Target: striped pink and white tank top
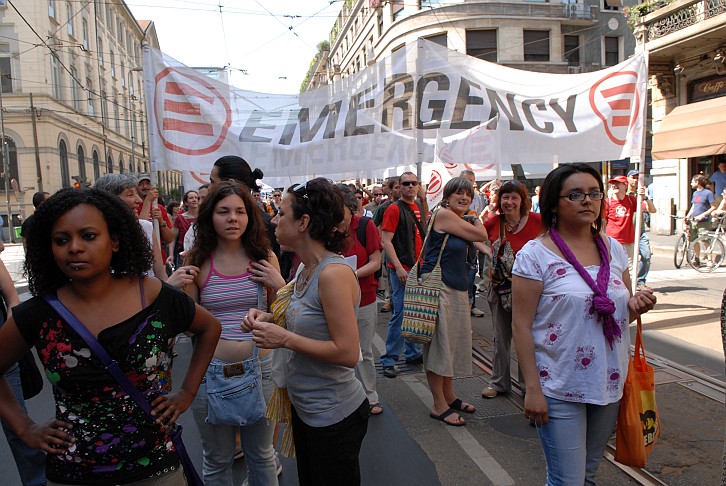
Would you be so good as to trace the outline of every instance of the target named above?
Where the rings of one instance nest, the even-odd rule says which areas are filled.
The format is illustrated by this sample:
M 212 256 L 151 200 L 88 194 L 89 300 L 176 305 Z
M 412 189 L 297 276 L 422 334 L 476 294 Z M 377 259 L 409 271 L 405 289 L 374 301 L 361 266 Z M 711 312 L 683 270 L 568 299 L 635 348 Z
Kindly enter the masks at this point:
M 200 288 L 200 305 L 214 315 L 221 322 L 221 339 L 240 341 L 252 340 L 252 334 L 243 332 L 240 327 L 243 319 L 251 308 L 257 308 L 262 290 L 262 285 L 251 280 L 249 272 L 233 276 L 222 275 L 214 268 L 214 253 L 210 257 L 210 271 L 207 278 Z

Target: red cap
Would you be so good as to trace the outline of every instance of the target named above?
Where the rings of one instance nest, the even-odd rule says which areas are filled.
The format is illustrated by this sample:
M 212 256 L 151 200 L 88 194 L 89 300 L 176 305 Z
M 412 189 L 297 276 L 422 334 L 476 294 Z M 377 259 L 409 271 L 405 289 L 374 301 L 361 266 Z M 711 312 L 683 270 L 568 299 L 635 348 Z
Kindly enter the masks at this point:
M 619 183 L 628 184 L 628 182 L 627 177 L 623 175 L 619 175 L 619 176 L 614 177 L 607 182 L 610 184 Z

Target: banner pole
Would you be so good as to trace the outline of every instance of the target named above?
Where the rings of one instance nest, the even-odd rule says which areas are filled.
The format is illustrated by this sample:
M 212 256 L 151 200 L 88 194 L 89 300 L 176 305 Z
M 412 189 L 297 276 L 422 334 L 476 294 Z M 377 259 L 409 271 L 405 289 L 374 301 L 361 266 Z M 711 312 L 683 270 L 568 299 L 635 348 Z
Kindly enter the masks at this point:
M 420 123 L 420 101 L 418 93 L 418 87 L 420 83 L 421 73 L 420 63 L 419 61 L 423 47 L 421 38 L 418 38 L 416 44 L 415 73 L 414 98 L 414 126 L 416 141 L 416 149 L 417 155 L 416 162 L 417 178 L 421 184 L 422 175 L 423 151 L 423 139 L 421 131 L 422 127 Z
M 632 262 L 632 266 L 630 270 L 631 280 L 631 285 L 633 289 L 637 288 L 638 261 L 640 253 L 640 240 L 644 229 L 642 226 L 643 217 L 642 210 L 643 199 L 642 195 L 638 193 L 640 186 L 644 187 L 645 175 L 645 163 L 647 111 L 648 101 L 647 77 L 649 60 L 644 41 L 640 46 L 640 52 L 643 56 L 643 61 L 645 64 L 646 77 L 639 84 L 645 84 L 643 89 L 641 119 L 642 128 L 641 131 L 641 140 L 638 161 L 638 183 L 636 187 L 636 198 L 637 202 L 635 224 L 635 236 L 633 248 Z

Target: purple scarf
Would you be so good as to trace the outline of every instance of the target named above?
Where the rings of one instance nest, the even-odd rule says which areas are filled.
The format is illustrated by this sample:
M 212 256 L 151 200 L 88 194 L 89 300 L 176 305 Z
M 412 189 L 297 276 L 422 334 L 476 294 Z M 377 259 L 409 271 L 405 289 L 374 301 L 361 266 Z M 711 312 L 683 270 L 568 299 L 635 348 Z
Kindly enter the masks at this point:
M 595 239 L 601 258 L 601 262 L 597 277 L 597 282 L 594 281 L 569 248 L 555 228 L 550 229 L 550 236 L 552 240 L 568 261 L 591 288 L 594 292 L 593 303 L 594 308 L 597 314 L 598 320 L 603 325 L 603 333 L 607 340 L 612 351 L 614 338 L 621 336 L 621 329 L 617 324 L 613 316 L 615 309 L 614 302 L 608 297 L 607 292 L 610 275 L 610 260 L 607 248 L 601 236 L 597 235 Z

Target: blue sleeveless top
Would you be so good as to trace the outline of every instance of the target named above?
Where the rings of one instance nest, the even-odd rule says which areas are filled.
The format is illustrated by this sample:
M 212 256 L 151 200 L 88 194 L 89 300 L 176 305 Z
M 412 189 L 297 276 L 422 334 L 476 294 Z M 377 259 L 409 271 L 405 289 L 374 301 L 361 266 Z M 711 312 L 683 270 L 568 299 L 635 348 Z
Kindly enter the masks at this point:
M 464 291 L 468 291 L 469 281 L 468 273 L 469 269 L 467 262 L 468 247 L 471 243 L 457 236 L 450 234 L 441 258 L 442 281 L 449 287 L 455 290 Z M 431 272 L 435 265 L 446 233 L 440 233 L 432 229 L 429 234 L 424 253 L 424 260 L 421 266 L 421 274 Z

